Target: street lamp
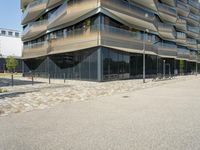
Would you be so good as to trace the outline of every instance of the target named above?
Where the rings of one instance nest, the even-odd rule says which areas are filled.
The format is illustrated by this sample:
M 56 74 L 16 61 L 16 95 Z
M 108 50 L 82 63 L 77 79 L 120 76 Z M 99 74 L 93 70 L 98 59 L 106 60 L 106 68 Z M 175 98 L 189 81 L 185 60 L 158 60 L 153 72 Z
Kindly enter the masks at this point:
M 145 63 L 146 63 L 145 59 L 145 55 L 146 43 L 145 36 L 145 32 L 148 33 L 149 33 L 149 29 L 147 29 L 144 31 L 143 40 L 143 83 L 145 83 L 145 72 L 146 68 Z M 148 35 L 147 34 L 147 36 L 148 36 Z

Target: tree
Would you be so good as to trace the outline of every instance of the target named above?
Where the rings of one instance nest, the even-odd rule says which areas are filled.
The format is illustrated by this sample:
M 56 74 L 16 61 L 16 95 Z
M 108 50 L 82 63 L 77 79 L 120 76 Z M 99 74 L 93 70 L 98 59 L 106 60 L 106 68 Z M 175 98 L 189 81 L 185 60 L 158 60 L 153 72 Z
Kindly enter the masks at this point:
M 18 63 L 18 62 L 14 57 L 10 56 L 9 55 L 6 59 L 6 67 L 10 72 L 11 70 L 13 74 L 14 69 L 17 67 Z

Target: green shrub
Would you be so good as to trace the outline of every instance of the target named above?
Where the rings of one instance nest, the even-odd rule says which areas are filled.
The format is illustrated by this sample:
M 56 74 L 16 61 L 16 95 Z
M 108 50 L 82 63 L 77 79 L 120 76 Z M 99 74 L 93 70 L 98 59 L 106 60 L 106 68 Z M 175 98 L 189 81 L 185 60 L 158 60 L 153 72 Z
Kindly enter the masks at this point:
M 8 90 L 0 88 L 0 93 L 4 93 L 9 91 Z

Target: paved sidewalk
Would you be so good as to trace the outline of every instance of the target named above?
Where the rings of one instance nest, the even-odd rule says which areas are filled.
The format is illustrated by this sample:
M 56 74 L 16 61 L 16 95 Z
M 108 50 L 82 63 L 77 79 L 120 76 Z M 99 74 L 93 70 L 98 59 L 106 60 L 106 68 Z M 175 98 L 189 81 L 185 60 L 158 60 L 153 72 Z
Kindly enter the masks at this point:
M 26 78 L 18 78 L 18 86 L 10 87 L 4 87 L 12 94 L 0 96 L 0 116 L 5 116 L 14 113 L 18 113 L 31 111 L 39 109 L 51 108 L 59 104 L 64 102 L 81 101 L 91 100 L 97 97 L 101 97 L 108 96 L 121 93 L 134 91 L 136 90 L 159 86 L 187 80 L 192 80 L 197 78 L 200 79 L 200 76 L 197 77 L 193 75 L 189 76 L 176 77 L 175 79 L 163 81 L 156 82 L 151 79 L 148 79 L 146 84 L 142 84 L 142 80 L 127 80 L 121 81 L 105 82 L 101 83 L 93 82 L 81 81 L 67 80 L 64 85 L 63 80 L 52 80 L 52 84 L 48 84 L 46 79 L 39 78 L 35 79 L 37 83 L 32 86 L 31 83 L 27 84 L 31 80 Z
M 64 150 L 135 150 L 200 150 L 200 95 L 200 79 L 191 79 L 189 80 L 181 81 L 177 82 L 171 81 L 171 83 L 146 89 L 134 91 L 129 91 L 122 94 L 115 94 L 112 96 L 99 97 L 88 101 L 76 101 L 66 102 L 49 109 L 40 110 L 24 113 L 13 114 L 4 117 L 0 117 L 0 149 L 5 150 Z

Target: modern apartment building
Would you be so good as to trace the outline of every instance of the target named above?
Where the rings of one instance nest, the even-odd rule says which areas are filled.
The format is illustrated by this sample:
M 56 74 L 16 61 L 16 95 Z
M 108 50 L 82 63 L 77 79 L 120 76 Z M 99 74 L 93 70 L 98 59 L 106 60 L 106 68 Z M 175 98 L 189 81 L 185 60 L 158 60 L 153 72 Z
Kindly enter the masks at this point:
M 143 73 L 143 55 L 145 50 L 145 72 L 148 77 L 166 74 L 190 74 L 196 72 L 199 65 L 198 52 L 200 45 L 200 3 L 196 0 L 21 0 L 21 7 L 23 11 L 23 17 L 22 22 L 23 28 L 23 35 L 22 39 L 24 44 L 23 57 L 25 64 L 25 75 L 31 71 L 39 76 L 43 76 L 47 77 L 49 75 L 56 78 L 63 78 L 98 81 L 103 81 L 134 78 L 141 78 Z
M 22 48 L 21 33 L 19 31 L 10 29 L 0 28 L 0 72 L 4 72 L 6 69 L 6 62 L 5 60 L 7 56 L 12 56 L 16 58 L 18 60 L 19 64 L 16 69 L 15 71 L 20 72 L 22 71 L 22 62 L 21 58 L 22 54 Z

